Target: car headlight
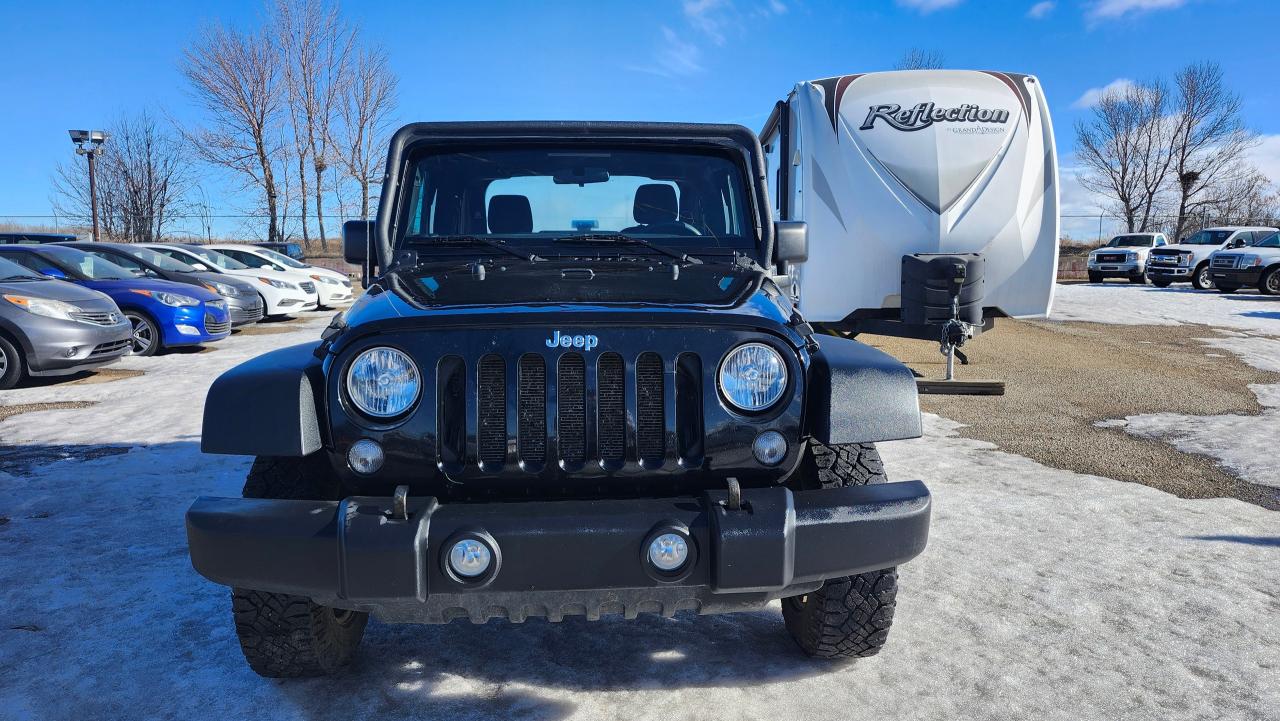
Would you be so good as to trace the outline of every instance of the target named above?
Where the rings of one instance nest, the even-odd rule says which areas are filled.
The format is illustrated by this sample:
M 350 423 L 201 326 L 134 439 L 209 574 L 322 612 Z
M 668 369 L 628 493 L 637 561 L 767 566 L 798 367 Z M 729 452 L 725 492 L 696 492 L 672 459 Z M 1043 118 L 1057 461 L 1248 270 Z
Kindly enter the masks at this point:
M 153 298 L 155 300 L 167 306 L 174 307 L 191 307 L 200 305 L 200 301 L 192 297 L 176 293 L 164 291 L 155 291 L 139 289 L 131 289 L 132 292 Z
M 74 320 L 71 314 L 83 310 L 79 307 L 63 301 L 13 294 L 5 294 L 2 298 L 18 307 L 37 315 L 52 318 L 66 320 Z
M 1249 268 L 1258 266 L 1262 264 L 1262 258 L 1257 255 L 1243 255 L 1239 263 L 1241 268 Z
M 779 353 L 769 346 L 761 343 L 747 343 L 730 351 L 721 362 L 718 374 L 719 387 L 726 400 L 739 409 L 747 411 L 761 411 L 771 406 L 779 400 L 787 386 L 787 374 L 786 365 Z
M 310 275 L 310 278 L 326 285 L 341 285 L 341 282 L 331 277 L 317 274 L 315 275 Z
M 293 290 L 298 290 L 297 286 L 284 281 L 265 277 L 259 277 L 258 280 L 263 283 L 277 288 Z
M 235 297 L 240 294 L 238 288 L 232 285 L 216 281 L 207 281 L 203 284 L 210 290 L 226 297 Z
M 409 409 L 417 400 L 421 387 L 420 374 L 415 364 L 405 353 L 390 347 L 376 347 L 360 353 L 351 365 L 347 373 L 346 384 L 349 397 L 359 410 L 370 416 L 381 418 L 393 417 Z

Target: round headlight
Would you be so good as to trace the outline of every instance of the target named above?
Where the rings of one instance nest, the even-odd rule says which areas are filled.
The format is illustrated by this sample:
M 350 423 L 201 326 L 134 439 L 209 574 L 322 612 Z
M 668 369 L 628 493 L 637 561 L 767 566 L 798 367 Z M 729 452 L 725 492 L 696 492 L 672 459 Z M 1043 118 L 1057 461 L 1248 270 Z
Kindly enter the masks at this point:
M 420 374 L 412 360 L 401 351 L 387 347 L 377 347 L 362 352 L 349 367 L 346 383 L 349 397 L 360 411 L 374 417 L 385 418 L 399 415 L 411 407 L 417 399 L 421 388 Z
M 749 343 L 738 347 L 728 353 L 721 363 L 718 375 L 720 389 L 726 399 L 737 408 L 747 411 L 761 411 L 776 403 L 784 392 L 787 382 L 787 372 L 785 363 L 779 353 L 768 345 L 757 343 Z

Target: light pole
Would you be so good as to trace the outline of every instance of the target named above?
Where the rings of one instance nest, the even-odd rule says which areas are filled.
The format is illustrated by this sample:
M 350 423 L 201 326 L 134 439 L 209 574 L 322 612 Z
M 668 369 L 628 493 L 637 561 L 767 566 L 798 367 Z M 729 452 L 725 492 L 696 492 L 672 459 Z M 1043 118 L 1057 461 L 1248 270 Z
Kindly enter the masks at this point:
M 96 157 L 101 155 L 104 151 L 103 145 L 110 135 L 104 131 L 96 130 L 68 130 L 72 141 L 76 146 L 76 154 L 87 156 L 89 179 L 89 192 L 90 196 L 93 237 L 94 242 L 100 241 L 97 205 L 95 168 Z

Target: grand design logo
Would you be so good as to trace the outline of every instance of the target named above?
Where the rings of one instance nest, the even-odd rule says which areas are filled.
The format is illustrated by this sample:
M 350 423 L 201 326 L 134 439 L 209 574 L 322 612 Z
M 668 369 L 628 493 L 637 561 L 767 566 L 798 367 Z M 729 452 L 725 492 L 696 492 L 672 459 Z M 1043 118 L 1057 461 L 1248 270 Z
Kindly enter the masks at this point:
M 987 109 L 971 104 L 964 104 L 958 107 L 948 108 L 937 107 L 934 102 L 923 102 L 906 109 L 897 104 L 884 104 L 871 106 L 864 122 L 859 130 L 872 130 L 877 119 L 882 119 L 892 127 L 902 131 L 917 131 L 928 127 L 938 122 L 972 122 L 1002 124 L 1008 121 L 1009 111 L 1002 109 Z
M 589 351 L 593 350 L 598 344 L 598 338 L 594 335 L 575 335 L 563 334 L 558 329 L 553 335 L 545 341 L 546 346 L 550 348 L 560 347 L 565 348 L 577 348 Z

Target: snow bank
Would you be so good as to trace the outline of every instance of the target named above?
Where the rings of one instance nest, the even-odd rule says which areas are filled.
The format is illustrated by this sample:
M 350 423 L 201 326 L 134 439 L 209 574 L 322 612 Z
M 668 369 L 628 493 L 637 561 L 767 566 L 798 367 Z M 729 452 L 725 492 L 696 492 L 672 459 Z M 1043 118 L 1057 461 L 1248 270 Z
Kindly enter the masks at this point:
M 1243 719 L 1267 717 L 1280 707 L 1280 685 L 1275 683 L 1280 636 L 1275 593 L 1280 583 L 1276 515 L 1235 500 L 1186 501 L 1140 485 L 1054 470 L 955 435 L 955 423 L 927 416 L 925 439 L 883 444 L 889 472 L 894 479 L 924 478 L 936 496 L 930 548 L 902 570 L 900 605 L 890 644 L 880 656 L 852 663 L 821 663 L 801 657 L 783 630 L 778 609 L 720 617 L 620 620 L 430 627 L 371 625 L 356 664 L 341 678 L 283 682 L 260 679 L 245 667 L 232 630 L 228 591 L 196 576 L 186 555 L 183 513 L 196 494 L 238 495 L 248 459 L 199 454 L 197 439 L 202 398 L 215 374 L 262 349 L 315 339 L 321 321 L 293 334 L 236 338 L 203 355 L 125 361 L 148 375 L 98 386 L 56 386 L 18 391 L 24 402 L 84 397 L 103 401 L 93 408 L 25 414 L 0 424 L 0 444 L 114 443 L 136 445 L 128 454 L 45 465 L 30 477 L 0 476 L 0 589 L 0 718 L 7 719 L 524 719 L 759 719 L 826 718 Z
M 1225 294 L 1195 290 L 1185 285 L 1176 285 L 1165 289 L 1122 283 L 1099 284 L 1061 284 L 1057 286 L 1051 320 L 1138 325 L 1174 325 L 1195 323 L 1280 336 L 1280 297 L 1245 293 Z

